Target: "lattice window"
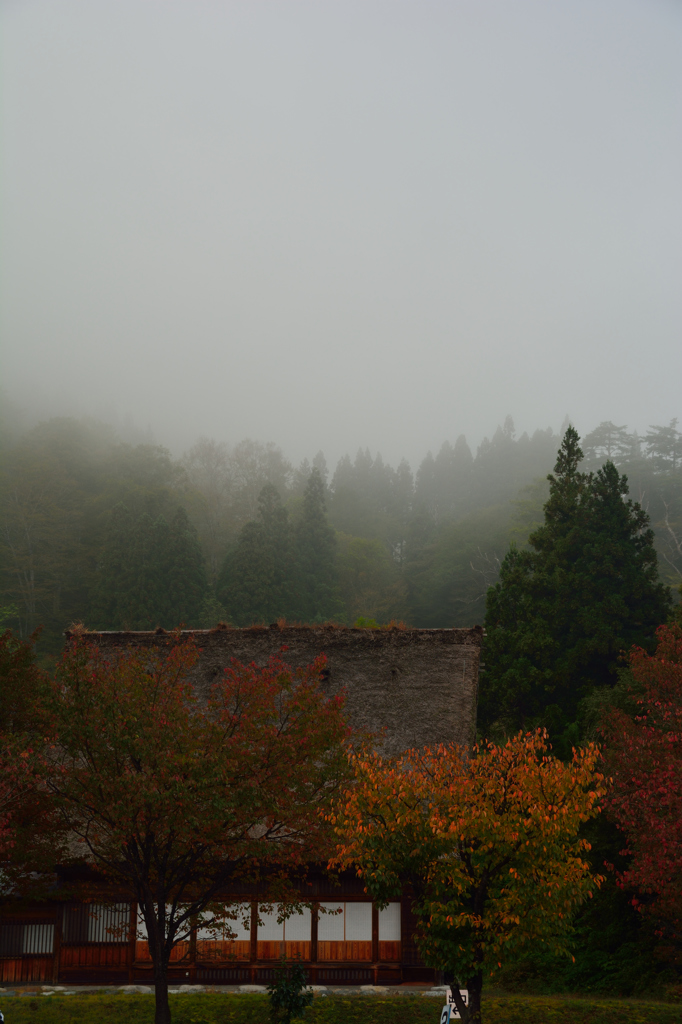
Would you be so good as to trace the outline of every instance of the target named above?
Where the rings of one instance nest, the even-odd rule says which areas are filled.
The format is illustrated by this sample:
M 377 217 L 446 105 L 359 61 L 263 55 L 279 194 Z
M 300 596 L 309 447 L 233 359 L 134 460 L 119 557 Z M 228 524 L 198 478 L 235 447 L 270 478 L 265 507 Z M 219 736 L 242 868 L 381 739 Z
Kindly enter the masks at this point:
M 124 944 L 128 942 L 129 936 L 130 904 L 122 903 L 111 906 L 92 904 L 71 905 L 64 908 L 63 929 L 63 940 L 64 944 L 107 943 Z
M 234 941 L 239 942 L 250 941 L 250 926 L 251 906 L 250 902 L 230 907 L 229 912 L 236 915 L 235 919 L 230 919 L 223 922 L 218 922 L 217 926 L 213 928 L 203 927 L 200 920 L 197 929 L 197 941 Z M 204 916 L 205 920 L 210 921 L 212 917 L 208 912 Z
M 341 911 L 341 913 L 320 913 L 318 924 L 318 941 L 337 942 L 348 942 L 367 941 L 372 942 L 372 904 L 368 902 L 352 902 L 338 903 L 324 902 L 319 905 L 327 911 Z
M 278 923 L 277 918 L 280 908 L 275 904 L 269 913 L 259 908 L 259 917 L 261 922 L 258 927 L 258 940 L 269 942 L 286 942 L 311 941 L 311 913 L 309 909 L 304 907 L 301 914 L 295 913 L 284 921 Z
M 392 902 L 385 908 L 379 911 L 379 941 L 401 941 L 401 905 L 399 902 Z
M 9 958 L 36 955 L 52 955 L 54 947 L 54 922 L 21 921 L 16 920 L 0 924 L 0 958 Z

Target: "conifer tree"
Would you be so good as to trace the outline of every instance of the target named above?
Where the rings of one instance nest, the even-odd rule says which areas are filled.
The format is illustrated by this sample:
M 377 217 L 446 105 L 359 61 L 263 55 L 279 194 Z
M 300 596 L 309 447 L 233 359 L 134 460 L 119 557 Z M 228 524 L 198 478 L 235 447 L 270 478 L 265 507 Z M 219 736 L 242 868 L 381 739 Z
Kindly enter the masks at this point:
M 104 545 L 97 571 L 93 597 L 94 625 L 104 629 L 125 629 L 144 628 L 155 604 L 154 595 L 149 593 L 151 578 L 153 520 L 147 515 L 137 517 L 120 501 L 111 511 L 105 532 Z
M 269 623 L 281 617 L 292 617 L 294 581 L 292 539 L 287 510 L 283 507 L 279 493 L 273 485 L 267 484 L 261 491 L 258 500 L 260 518 L 245 524 L 240 533 L 236 548 L 226 556 L 218 581 L 217 595 L 232 622 L 241 626 L 262 622 Z
M 130 581 L 127 589 L 121 588 L 117 599 L 122 612 L 120 625 L 132 629 L 152 629 L 160 625 L 165 626 L 172 625 L 169 620 L 164 621 L 167 604 L 164 549 L 168 542 L 168 523 L 162 514 L 155 521 L 150 514 L 146 513 L 138 517 L 130 516 L 130 530 L 125 551 L 127 562 L 125 566 L 125 577 Z
M 653 460 L 655 466 L 662 471 L 675 471 L 682 461 L 682 434 L 677 429 L 678 420 L 674 417 L 667 427 L 652 425 L 645 438 L 646 445 L 648 454 Z
M 327 519 L 324 492 L 324 483 L 318 468 L 313 468 L 303 498 L 303 513 L 296 530 L 297 596 L 296 617 L 306 622 L 323 622 L 341 614 L 342 607 L 339 595 L 336 556 L 337 543 L 335 533 Z
M 170 525 L 162 515 L 154 520 L 147 514 L 136 516 L 120 502 L 111 512 L 101 562 L 98 568 L 94 602 L 96 625 L 106 629 L 152 629 L 158 626 L 173 628 L 182 622 L 190 626 L 199 624 L 207 587 L 204 561 L 194 527 L 190 524 L 184 509 L 178 508 Z
M 646 647 L 652 644 L 656 627 L 667 618 L 670 606 L 669 590 L 657 580 L 657 559 L 647 515 L 638 504 L 626 499 L 627 481 L 609 461 L 594 475 L 577 470 L 583 456 L 575 429 L 567 428 L 550 482 L 550 496 L 544 508 L 544 524 L 530 536 L 528 550 L 511 547 L 502 564 L 499 582 L 487 592 L 485 670 L 482 683 L 479 718 L 482 729 L 498 723 L 508 730 L 542 724 L 550 728 L 555 738 L 563 734 L 567 742 L 578 739 L 579 702 L 596 686 L 612 685 L 616 681 L 622 652 L 635 644 Z
M 189 520 L 186 510 L 180 505 L 174 515 L 167 532 L 167 541 L 159 551 L 163 578 L 167 585 L 164 618 L 172 627 L 182 622 L 188 626 L 199 625 L 207 593 L 207 576 L 203 557 L 196 530 Z

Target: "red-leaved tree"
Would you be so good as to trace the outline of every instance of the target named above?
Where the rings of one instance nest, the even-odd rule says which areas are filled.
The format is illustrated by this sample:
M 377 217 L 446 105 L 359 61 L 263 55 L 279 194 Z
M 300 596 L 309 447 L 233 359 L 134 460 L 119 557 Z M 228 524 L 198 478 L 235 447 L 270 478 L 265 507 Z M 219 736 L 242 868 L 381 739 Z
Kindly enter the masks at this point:
M 165 651 L 131 650 L 103 653 L 85 637 L 71 641 L 57 670 L 55 683 L 43 707 L 52 730 L 44 780 L 67 831 L 82 849 L 82 859 L 98 871 L 111 894 L 137 902 L 146 926 L 155 979 L 157 1024 L 171 1020 L 167 994 L 169 961 L 175 943 L 186 939 L 192 919 L 219 904 L 234 883 L 260 882 L 260 893 L 281 896 L 292 873 L 330 853 L 328 827 L 322 815 L 348 768 L 343 745 L 348 733 L 340 697 L 326 698 L 317 684 L 326 660 L 321 657 L 307 668 L 294 670 L 275 657 L 265 669 L 233 663 L 205 696 L 198 693 L 188 679 L 198 655 L 192 643 L 170 643 Z
M 4 864 L 6 874 L 8 862 L 14 860 L 19 832 L 19 811 L 27 793 L 33 790 L 29 764 L 32 753 L 30 749 L 17 749 L 16 744 L 9 742 L 8 737 L 0 736 L 0 863 Z
M 607 773 L 613 777 L 613 786 L 606 802 L 606 811 L 627 837 L 626 852 L 633 858 L 621 878 L 621 884 L 647 896 L 639 905 L 659 918 L 668 921 L 678 933 L 682 927 L 682 629 L 679 624 L 659 627 L 657 650 L 651 655 L 638 647 L 630 654 L 630 669 L 642 691 L 638 699 L 638 713 L 632 717 L 618 709 L 609 709 L 603 719 Z
M 43 765 L 36 707 L 48 683 L 48 676 L 37 666 L 35 650 L 37 631 L 26 642 L 5 629 L 0 635 L 0 860 L 5 894 L 40 895 L 45 885 L 50 886 L 53 878 L 45 876 L 54 862 L 55 845 L 59 831 L 53 809 L 45 791 L 35 785 L 36 775 Z

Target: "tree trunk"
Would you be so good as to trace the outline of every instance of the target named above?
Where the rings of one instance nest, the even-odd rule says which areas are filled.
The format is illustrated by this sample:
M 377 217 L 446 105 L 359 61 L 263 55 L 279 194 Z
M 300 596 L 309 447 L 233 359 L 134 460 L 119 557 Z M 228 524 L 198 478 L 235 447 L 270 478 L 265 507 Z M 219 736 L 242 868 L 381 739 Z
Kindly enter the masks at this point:
M 483 976 L 481 971 L 468 980 L 467 985 L 469 995 L 468 1016 L 467 1024 L 481 1024 L 481 999 Z
M 482 972 L 479 972 L 467 981 L 468 999 L 468 1006 L 464 1003 L 459 991 L 459 984 L 456 980 L 450 983 L 453 999 L 457 1010 L 464 1024 L 481 1024 L 481 1003 L 482 981 Z
M 166 962 L 154 963 L 155 995 L 155 1024 L 170 1024 L 171 1017 L 168 999 L 168 979 L 167 968 L 168 966 Z

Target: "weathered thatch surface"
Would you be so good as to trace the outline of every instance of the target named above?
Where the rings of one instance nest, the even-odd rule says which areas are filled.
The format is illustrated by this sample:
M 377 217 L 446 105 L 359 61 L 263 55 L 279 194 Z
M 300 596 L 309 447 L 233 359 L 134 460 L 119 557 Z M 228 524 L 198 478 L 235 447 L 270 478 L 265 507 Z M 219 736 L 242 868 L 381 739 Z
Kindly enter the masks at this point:
M 345 688 L 350 721 L 358 729 L 384 735 L 383 751 L 391 755 L 411 747 L 450 741 L 469 746 L 474 737 L 480 649 L 483 633 L 479 626 L 472 629 L 366 629 L 325 626 L 302 627 L 273 625 L 236 629 L 219 627 L 209 631 L 184 631 L 181 636 L 194 638 L 201 652 L 194 674 L 195 686 L 205 692 L 232 660 L 263 665 L 275 654 L 294 667 L 309 664 L 322 652 L 329 661 L 322 684 L 330 694 Z M 153 632 L 106 632 L 86 634 L 104 650 L 116 647 L 154 647 L 167 645 L 173 635 L 160 630 Z

